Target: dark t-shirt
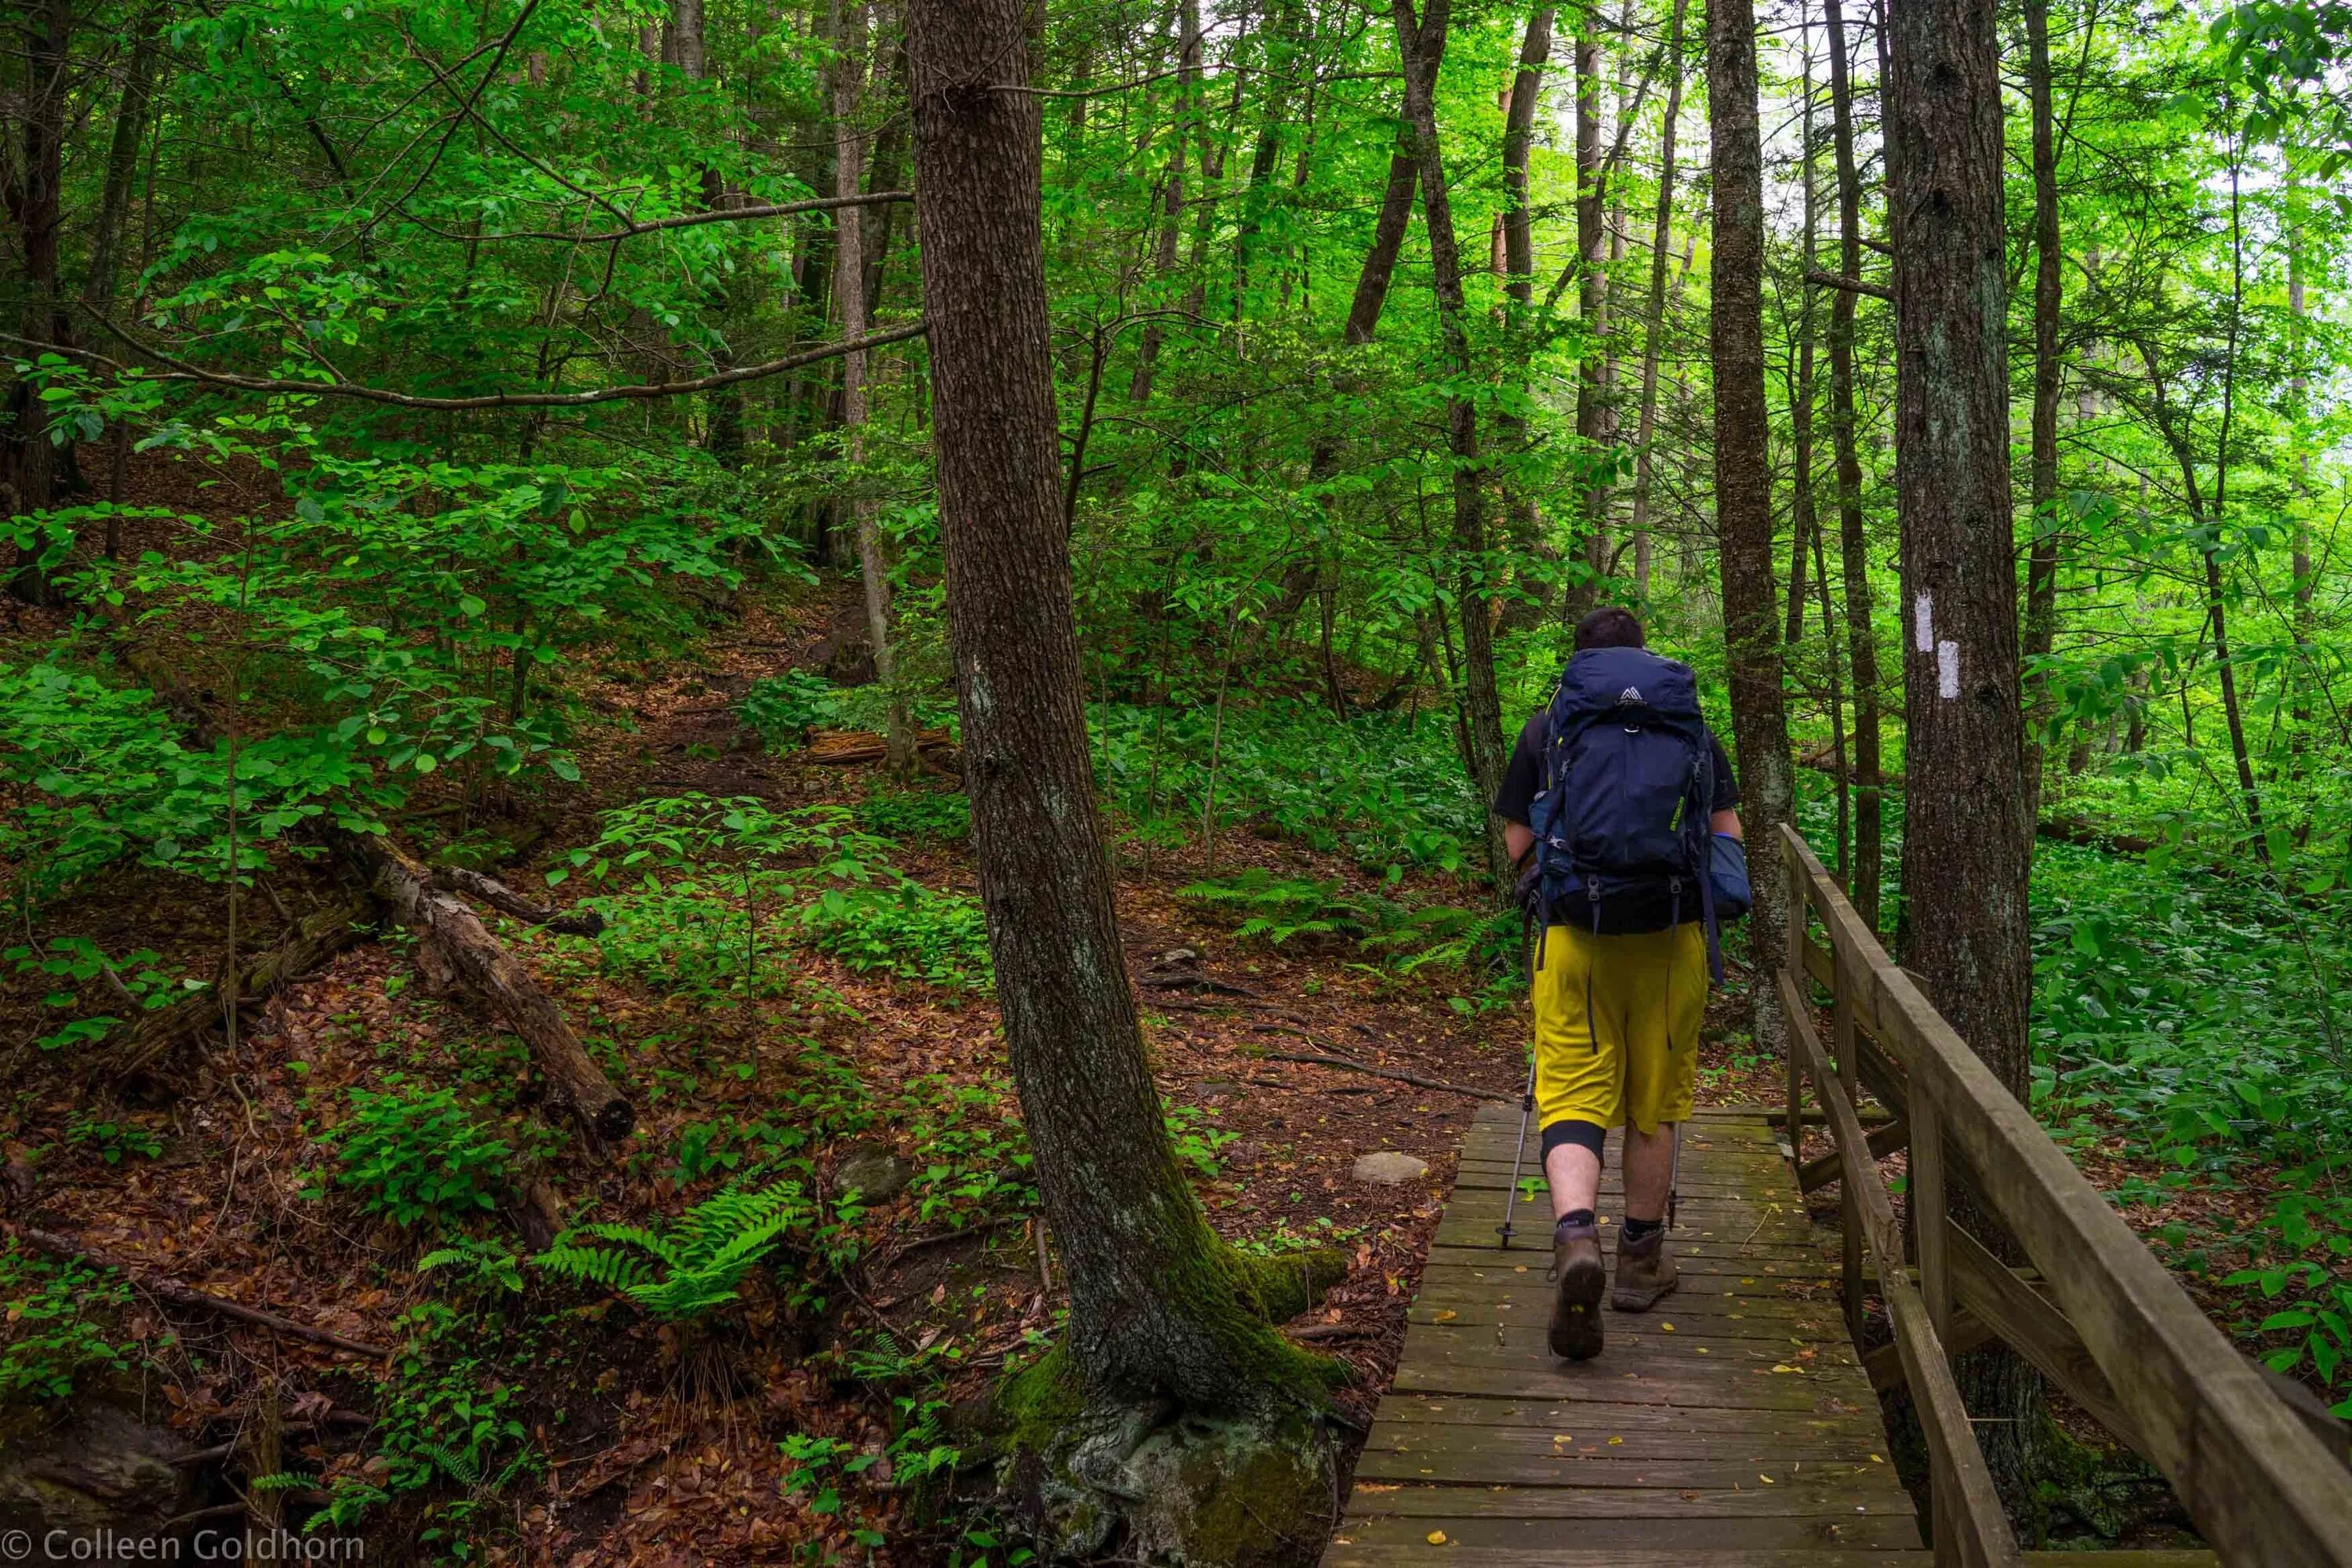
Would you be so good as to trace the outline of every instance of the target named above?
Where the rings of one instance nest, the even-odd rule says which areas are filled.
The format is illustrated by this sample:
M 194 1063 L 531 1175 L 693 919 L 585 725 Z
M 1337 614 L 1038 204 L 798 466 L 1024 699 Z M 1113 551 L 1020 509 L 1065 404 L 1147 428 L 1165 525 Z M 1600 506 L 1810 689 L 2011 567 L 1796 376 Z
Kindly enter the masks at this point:
M 1543 773 L 1542 752 L 1548 711 L 1539 709 L 1526 723 L 1515 745 L 1492 808 L 1495 814 L 1508 822 L 1528 826 L 1534 796 L 1541 787 Z M 1714 796 L 1710 811 L 1734 809 L 1740 797 L 1732 764 L 1721 743 L 1709 730 L 1709 740 L 1714 751 Z

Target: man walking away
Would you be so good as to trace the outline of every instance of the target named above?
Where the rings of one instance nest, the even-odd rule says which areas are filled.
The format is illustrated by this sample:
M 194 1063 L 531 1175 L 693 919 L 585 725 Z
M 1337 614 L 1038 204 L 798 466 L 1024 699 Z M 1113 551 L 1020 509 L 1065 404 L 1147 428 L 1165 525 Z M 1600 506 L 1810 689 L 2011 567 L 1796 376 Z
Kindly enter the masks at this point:
M 1675 1125 L 1692 1112 L 1696 1050 L 1711 975 L 1721 978 L 1710 875 L 1715 836 L 1738 839 L 1738 791 L 1729 759 L 1699 714 L 1696 679 L 1686 666 L 1647 653 L 1640 622 L 1613 605 L 1591 612 L 1575 628 L 1575 651 L 1551 702 L 1526 722 L 1494 803 L 1538 939 L 1532 978 L 1537 1106 L 1554 1215 L 1556 1300 L 1549 1340 L 1556 1355 L 1583 1361 L 1601 1352 L 1605 1276 L 1595 1212 L 1606 1130 L 1624 1125 L 1624 1205 L 1612 1307 L 1642 1312 L 1675 1287 L 1675 1270 L 1664 1233 L 1675 1159 Z

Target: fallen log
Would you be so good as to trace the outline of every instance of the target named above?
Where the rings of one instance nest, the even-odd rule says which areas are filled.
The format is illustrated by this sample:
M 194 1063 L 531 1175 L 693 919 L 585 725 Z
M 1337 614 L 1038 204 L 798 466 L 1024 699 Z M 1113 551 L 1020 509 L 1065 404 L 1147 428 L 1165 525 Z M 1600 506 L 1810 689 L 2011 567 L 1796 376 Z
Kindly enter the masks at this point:
M 464 894 L 524 922 L 562 933 L 593 937 L 604 930 L 603 915 L 593 910 L 564 910 L 535 902 L 499 879 L 467 868 L 441 866 L 432 869 L 434 882 Z
M 830 765 L 851 765 L 882 762 L 887 755 L 887 737 L 871 731 L 817 730 L 812 731 L 804 754 L 809 761 Z M 940 753 L 951 760 L 958 751 L 947 729 L 933 729 L 921 731 L 916 739 L 919 753 Z
M 381 838 L 344 836 L 344 841 L 370 866 L 376 891 L 401 922 L 420 937 L 419 963 L 430 979 L 455 980 L 486 999 L 525 1042 L 549 1086 L 554 1107 L 575 1117 L 592 1142 L 602 1144 L 624 1140 L 635 1126 L 635 1110 L 589 1056 L 561 1011 L 532 973 L 488 932 L 474 911 L 454 893 L 437 886 L 425 868 Z
M 0 1231 L 50 1257 L 117 1270 L 141 1290 L 166 1303 L 266 1328 L 275 1332 L 379 1360 L 393 1355 L 392 1348 L 362 1342 L 220 1297 L 163 1276 L 148 1273 L 66 1237 L 10 1222 L 0 1222 Z
M 240 1009 L 257 1004 L 289 982 L 310 971 L 339 952 L 365 939 L 370 901 L 354 896 L 301 919 L 273 948 L 252 960 L 237 976 L 237 1005 Z M 97 1054 L 89 1076 L 93 1080 L 121 1082 L 149 1069 L 176 1045 L 221 1022 L 225 1008 L 217 987 L 212 987 L 155 1010 L 140 1013 L 124 1021 Z

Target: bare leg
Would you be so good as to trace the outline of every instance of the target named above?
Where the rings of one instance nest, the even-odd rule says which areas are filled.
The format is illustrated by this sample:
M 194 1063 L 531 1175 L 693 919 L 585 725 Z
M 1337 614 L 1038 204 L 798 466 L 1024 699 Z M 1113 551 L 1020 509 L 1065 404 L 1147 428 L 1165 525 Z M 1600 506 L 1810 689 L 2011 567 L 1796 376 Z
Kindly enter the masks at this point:
M 1578 1210 L 1592 1210 L 1596 1205 L 1601 1163 L 1594 1153 L 1580 1145 L 1565 1142 L 1552 1149 L 1544 1162 L 1555 1220 Z
M 1663 1218 L 1673 1177 L 1675 1123 L 1662 1122 L 1654 1133 L 1644 1134 L 1630 1124 L 1625 1131 L 1623 1160 L 1626 1217 L 1650 1221 Z

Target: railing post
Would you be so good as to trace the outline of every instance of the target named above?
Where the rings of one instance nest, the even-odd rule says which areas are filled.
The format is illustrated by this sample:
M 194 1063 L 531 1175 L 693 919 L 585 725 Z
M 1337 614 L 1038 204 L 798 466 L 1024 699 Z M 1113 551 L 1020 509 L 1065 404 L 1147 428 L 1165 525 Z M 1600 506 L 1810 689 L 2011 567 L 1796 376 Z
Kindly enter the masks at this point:
M 1841 1174 L 1842 1284 L 1845 1316 L 1854 1342 L 1863 1343 L 1863 1282 L 1864 1242 L 1859 1184 L 1881 1179 L 1866 1142 L 1863 1146 L 1844 1151 Z M 1853 996 L 1858 980 L 1844 953 L 1833 951 L 1832 1047 L 1839 1080 L 1849 1104 L 1860 1104 L 1857 1037 Z
M 1808 918 L 1808 882 L 1791 828 L 1783 828 L 1780 845 L 1787 889 L 1784 906 L 1785 963 L 1792 990 L 1800 1000 L 1811 994 L 1803 958 Z M 1787 1101 L 1787 1138 L 1792 1162 L 1802 1164 L 1802 1100 L 1803 1074 L 1792 1024 L 1784 1027 L 1784 1058 Z
M 1953 1300 L 1948 1259 L 1947 1187 L 1940 1116 L 1929 1078 L 1916 1073 L 1911 1079 L 1909 1105 L 1908 1203 L 1922 1296 L 1936 1341 L 1949 1354 Z M 1933 1545 L 1938 1565 L 1963 1562 L 1961 1521 L 1950 1511 L 1962 1506 L 1948 1464 L 1931 1462 L 1931 1483 Z

